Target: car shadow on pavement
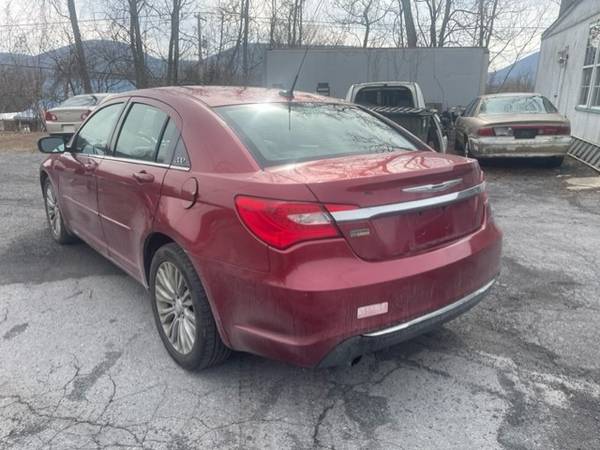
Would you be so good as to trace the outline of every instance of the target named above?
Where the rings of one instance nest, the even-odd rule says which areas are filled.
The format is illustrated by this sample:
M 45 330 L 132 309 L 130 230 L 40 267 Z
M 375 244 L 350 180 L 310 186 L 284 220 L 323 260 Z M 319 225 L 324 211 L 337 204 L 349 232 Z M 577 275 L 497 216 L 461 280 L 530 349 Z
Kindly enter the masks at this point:
M 74 278 L 79 278 L 97 275 L 127 275 L 123 271 L 86 244 L 82 242 L 77 242 L 70 245 L 60 245 L 53 241 L 49 231 L 45 228 L 40 228 L 18 235 L 10 244 L 0 251 L 0 284 L 23 283 L 37 284 Z

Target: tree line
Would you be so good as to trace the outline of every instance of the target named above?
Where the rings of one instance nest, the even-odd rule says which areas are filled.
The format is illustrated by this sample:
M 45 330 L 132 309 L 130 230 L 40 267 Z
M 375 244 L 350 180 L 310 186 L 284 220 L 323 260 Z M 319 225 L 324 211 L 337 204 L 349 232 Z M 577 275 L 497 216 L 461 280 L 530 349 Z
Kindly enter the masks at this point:
M 491 60 L 518 57 L 530 49 L 532 40 L 549 22 L 548 13 L 555 10 L 557 0 L 544 0 L 530 4 L 517 0 L 330 0 L 218 0 L 214 6 L 199 9 L 196 0 L 99 0 L 100 11 L 85 11 L 83 0 L 34 0 L 24 5 L 16 0 L 9 0 L 5 13 L 6 24 L 0 24 L 0 38 L 7 50 L 16 54 L 39 54 L 65 44 L 69 44 L 69 52 L 57 56 L 43 67 L 33 64 L 28 68 L 5 61 L 0 66 L 0 90 L 9 90 L 17 81 L 23 91 L 31 91 L 30 98 L 49 88 L 49 80 L 55 85 L 49 89 L 58 97 L 109 88 L 125 78 L 138 88 L 154 86 L 198 83 L 223 84 L 249 83 L 256 60 L 255 52 L 263 48 L 293 48 L 311 46 L 405 47 L 422 47 L 473 46 L 490 48 Z M 121 43 L 126 51 L 97 48 L 90 50 L 89 39 L 102 39 Z M 19 96 L 13 92 L 5 92 L 4 102 Z

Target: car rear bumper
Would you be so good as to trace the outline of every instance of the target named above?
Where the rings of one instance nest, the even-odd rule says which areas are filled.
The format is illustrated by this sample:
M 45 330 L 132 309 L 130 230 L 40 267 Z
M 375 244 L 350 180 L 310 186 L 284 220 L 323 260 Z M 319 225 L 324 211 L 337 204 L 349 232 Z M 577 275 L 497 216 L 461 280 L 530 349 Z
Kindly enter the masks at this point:
M 537 136 L 536 138 L 530 139 L 515 139 L 511 137 L 483 137 L 471 139 L 471 143 L 470 156 L 481 158 L 504 157 L 550 157 L 563 156 L 567 153 L 571 140 L 571 136 Z
M 272 252 L 270 259 L 271 272 L 261 274 L 236 267 L 192 258 L 203 279 L 224 343 L 235 350 L 244 351 L 306 367 L 314 367 L 329 359 L 342 360 L 341 355 L 323 359 L 342 343 L 352 338 L 361 343 L 352 350 L 337 350 L 343 354 L 355 355 L 357 351 L 374 349 L 408 338 L 421 331 L 421 326 L 410 326 L 410 332 L 402 332 L 402 338 L 372 340 L 370 334 L 426 317 L 424 324 L 433 320 L 430 314 L 457 302 L 490 282 L 499 273 L 502 235 L 495 224 L 487 222 L 479 230 L 454 242 L 420 254 L 378 262 L 368 262 L 357 257 L 344 240 L 338 239 L 300 245 L 286 252 Z M 361 317 L 360 311 L 366 307 L 386 303 L 386 312 Z M 441 321 L 467 310 L 466 305 L 436 318 Z
M 55 135 L 70 135 L 74 134 L 77 130 L 81 123 L 82 122 L 47 122 L 46 127 L 48 134 Z
M 495 283 L 495 278 L 477 290 L 454 302 L 439 309 L 404 323 L 377 331 L 349 338 L 338 345 L 319 362 L 318 367 L 323 368 L 343 365 L 351 363 L 354 359 L 362 355 L 395 345 L 427 332 L 453 319 L 466 312 L 481 301 Z

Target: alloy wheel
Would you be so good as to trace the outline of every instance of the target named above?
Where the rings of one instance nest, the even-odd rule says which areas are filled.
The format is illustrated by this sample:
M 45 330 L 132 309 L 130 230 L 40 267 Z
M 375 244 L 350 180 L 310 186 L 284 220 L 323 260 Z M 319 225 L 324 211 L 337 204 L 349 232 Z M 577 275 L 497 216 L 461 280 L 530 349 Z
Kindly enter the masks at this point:
M 173 348 L 180 354 L 186 354 L 190 353 L 194 345 L 196 337 L 196 319 L 191 292 L 182 273 L 175 264 L 167 261 L 161 263 L 156 272 L 155 285 L 155 299 L 159 318 L 165 334 Z
M 46 187 L 46 194 L 45 198 L 46 202 L 46 208 L 49 222 L 52 233 L 57 237 L 60 236 L 61 230 L 61 219 L 60 212 L 55 194 L 52 186 L 49 182 Z

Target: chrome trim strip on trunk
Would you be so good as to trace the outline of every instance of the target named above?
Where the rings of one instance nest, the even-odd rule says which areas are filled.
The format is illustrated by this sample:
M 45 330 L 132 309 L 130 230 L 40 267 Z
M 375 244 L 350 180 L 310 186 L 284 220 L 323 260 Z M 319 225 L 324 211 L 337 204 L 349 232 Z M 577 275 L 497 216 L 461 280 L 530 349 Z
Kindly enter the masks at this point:
M 417 200 L 364 208 L 332 212 L 331 215 L 337 222 L 342 222 L 371 219 L 378 216 L 397 213 L 402 213 L 421 210 L 432 207 L 446 205 L 455 202 L 473 197 L 485 191 L 485 182 L 460 191 L 424 199 Z
M 429 184 L 404 188 L 403 191 L 408 193 L 437 192 L 445 190 L 458 184 L 464 180 L 461 178 L 459 178 L 436 184 Z
M 416 325 L 422 322 L 430 320 L 438 316 L 443 315 L 452 310 L 472 300 L 476 297 L 480 296 L 490 289 L 497 279 L 493 279 L 482 287 L 453 303 L 407 322 L 371 333 L 362 334 L 366 337 L 376 337 L 400 331 Z

